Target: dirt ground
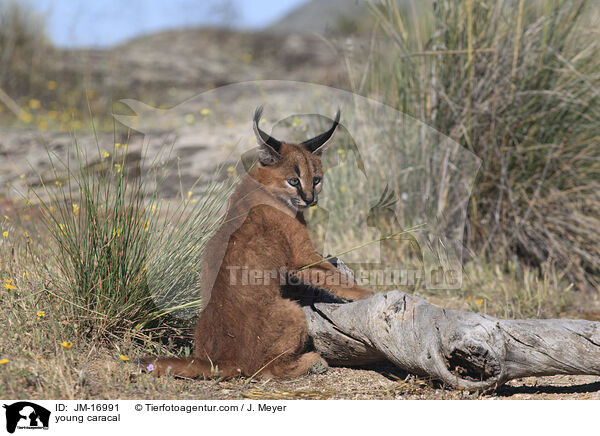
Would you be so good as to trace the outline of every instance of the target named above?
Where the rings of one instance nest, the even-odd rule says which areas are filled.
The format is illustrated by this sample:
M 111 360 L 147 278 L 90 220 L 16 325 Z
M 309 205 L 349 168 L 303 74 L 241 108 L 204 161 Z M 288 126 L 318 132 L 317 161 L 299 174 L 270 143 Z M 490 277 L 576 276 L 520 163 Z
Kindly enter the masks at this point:
M 391 365 L 384 364 L 371 368 L 330 368 L 326 374 L 318 375 L 314 374 L 291 380 L 276 381 L 272 380 L 231 380 L 225 381 L 203 380 L 170 380 L 171 388 L 178 390 L 178 399 L 361 399 L 411 400 L 422 399 L 434 400 L 449 399 L 500 399 L 513 400 L 536 399 L 593 399 L 600 400 L 600 376 L 570 376 L 530 377 L 512 381 L 495 390 L 481 393 L 447 388 L 438 383 L 401 373 Z M 128 396 L 135 393 L 134 388 L 128 392 Z M 149 377 L 144 374 L 135 377 Z

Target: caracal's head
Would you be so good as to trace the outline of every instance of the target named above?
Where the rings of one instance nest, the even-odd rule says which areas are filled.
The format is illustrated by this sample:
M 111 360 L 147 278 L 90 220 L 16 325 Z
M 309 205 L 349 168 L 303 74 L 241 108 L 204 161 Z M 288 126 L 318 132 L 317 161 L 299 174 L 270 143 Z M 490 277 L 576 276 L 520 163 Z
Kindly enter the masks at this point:
M 338 109 L 331 128 L 325 132 L 298 144 L 289 143 L 277 140 L 260 129 L 258 125 L 262 114 L 262 106 L 255 110 L 253 125 L 258 144 L 258 164 L 253 175 L 268 193 L 294 211 L 301 211 L 318 203 L 318 196 L 321 191 L 323 174 L 321 156 L 339 124 L 340 114 Z

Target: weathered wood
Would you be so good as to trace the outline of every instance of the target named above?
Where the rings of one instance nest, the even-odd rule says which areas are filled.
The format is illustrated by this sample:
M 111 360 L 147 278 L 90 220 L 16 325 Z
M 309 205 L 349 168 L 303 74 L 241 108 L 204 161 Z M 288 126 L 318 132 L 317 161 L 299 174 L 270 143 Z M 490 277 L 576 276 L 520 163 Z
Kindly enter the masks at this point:
M 439 308 L 418 297 L 397 290 L 386 293 L 378 293 L 366 299 L 344 304 L 318 303 L 305 307 L 310 335 L 317 351 L 332 365 L 360 365 L 387 359 L 408 372 L 436 378 L 454 387 L 470 389 L 486 389 L 501 385 L 509 380 L 522 377 L 562 374 L 600 375 L 600 322 L 580 320 L 556 319 L 503 320 L 477 313 Z

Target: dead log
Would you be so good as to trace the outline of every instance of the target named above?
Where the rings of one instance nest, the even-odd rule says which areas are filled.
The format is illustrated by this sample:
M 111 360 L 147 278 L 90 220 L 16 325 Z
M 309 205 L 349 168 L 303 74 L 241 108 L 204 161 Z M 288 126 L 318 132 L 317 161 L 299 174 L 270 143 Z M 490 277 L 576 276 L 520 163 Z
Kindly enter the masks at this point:
M 477 313 L 439 308 L 421 298 L 399 291 L 392 291 L 387 293 L 378 293 L 366 299 L 344 304 L 316 303 L 305 308 L 310 335 L 317 351 L 332 365 L 356 366 L 387 359 L 405 371 L 419 375 L 432 377 L 456 388 L 475 389 L 486 389 L 500 386 L 509 380 L 522 377 L 564 374 L 579 375 L 600 375 L 600 322 L 581 320 L 557 319 L 504 320 Z

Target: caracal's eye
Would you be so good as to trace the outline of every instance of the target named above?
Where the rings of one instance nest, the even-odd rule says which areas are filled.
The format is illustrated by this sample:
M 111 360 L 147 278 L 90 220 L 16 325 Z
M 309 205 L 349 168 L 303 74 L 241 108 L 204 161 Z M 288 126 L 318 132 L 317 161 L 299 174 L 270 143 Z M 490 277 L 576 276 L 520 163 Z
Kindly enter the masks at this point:
M 292 186 L 298 186 L 300 184 L 300 180 L 296 177 L 294 177 L 287 180 L 287 182 Z
M 319 177 L 314 177 L 313 180 L 313 185 L 317 185 L 321 182 L 321 178 Z

